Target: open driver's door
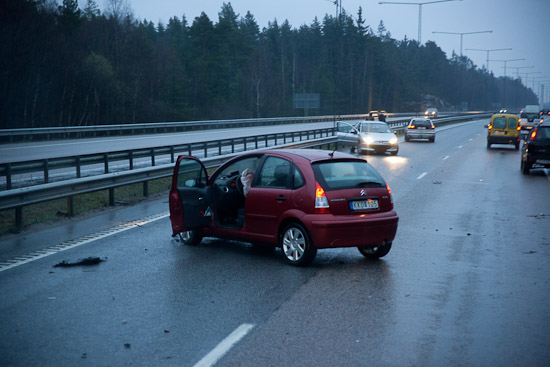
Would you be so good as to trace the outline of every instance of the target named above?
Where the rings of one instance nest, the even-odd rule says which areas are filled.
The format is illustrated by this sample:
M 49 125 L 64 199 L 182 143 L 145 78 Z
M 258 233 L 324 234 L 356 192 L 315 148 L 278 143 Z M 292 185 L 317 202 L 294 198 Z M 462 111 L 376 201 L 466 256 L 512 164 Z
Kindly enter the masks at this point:
M 170 218 L 174 237 L 179 233 L 207 226 L 211 218 L 209 197 L 210 191 L 207 185 L 208 177 L 207 172 L 201 161 L 191 156 L 179 156 L 175 164 L 172 179 L 172 184 L 169 197 Z

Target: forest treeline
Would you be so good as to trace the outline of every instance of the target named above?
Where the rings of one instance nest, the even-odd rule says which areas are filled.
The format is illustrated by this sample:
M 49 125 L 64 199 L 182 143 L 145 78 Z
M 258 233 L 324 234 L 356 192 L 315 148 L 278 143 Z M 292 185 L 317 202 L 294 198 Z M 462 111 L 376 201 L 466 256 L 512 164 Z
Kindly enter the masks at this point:
M 103 12 L 94 0 L 87 0 L 80 8 L 77 0 L 2 0 L 0 7 L 0 128 L 40 127 L 290 116 L 298 116 L 305 113 L 293 105 L 293 93 L 320 93 L 320 109 L 310 110 L 309 114 L 346 114 L 365 113 L 373 109 L 383 109 L 392 112 L 421 110 L 428 104 L 443 104 L 446 109 L 465 107 L 471 110 L 518 106 L 536 102 L 536 96 L 516 79 L 495 77 L 484 68 L 479 68 L 467 57 L 454 54 L 450 60 L 434 42 L 429 41 L 422 45 L 413 40 L 394 40 L 381 21 L 375 29 L 366 24 L 368 16 L 360 8 L 355 16 L 344 13 L 339 16 L 326 15 L 322 20 L 315 18 L 311 24 L 293 28 L 287 21 L 279 23 L 275 20 L 261 30 L 250 11 L 243 16 L 235 13 L 230 3 L 224 3 L 215 21 L 203 13 L 192 20 L 174 15 L 166 24 L 135 20 L 126 0 L 109 0 Z

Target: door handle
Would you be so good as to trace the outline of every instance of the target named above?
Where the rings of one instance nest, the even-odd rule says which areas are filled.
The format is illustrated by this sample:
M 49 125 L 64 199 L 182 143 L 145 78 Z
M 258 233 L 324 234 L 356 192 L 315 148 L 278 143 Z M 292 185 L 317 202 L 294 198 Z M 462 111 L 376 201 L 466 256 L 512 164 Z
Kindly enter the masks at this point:
M 287 200 L 285 196 L 281 195 L 279 196 L 274 200 L 279 201 L 285 201 Z

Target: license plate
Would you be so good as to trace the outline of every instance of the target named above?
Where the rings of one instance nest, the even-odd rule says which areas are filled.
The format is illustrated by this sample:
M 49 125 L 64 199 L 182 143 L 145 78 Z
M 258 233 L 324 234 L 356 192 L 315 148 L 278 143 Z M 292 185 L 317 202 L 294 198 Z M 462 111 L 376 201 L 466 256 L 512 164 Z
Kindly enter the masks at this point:
M 537 160 L 536 162 L 540 164 L 550 164 L 550 160 Z
M 505 135 L 505 132 L 500 131 L 496 131 L 495 130 L 494 135 Z
M 417 129 L 421 130 L 425 130 L 427 128 L 425 127 L 418 127 Z
M 377 209 L 379 208 L 377 199 L 368 199 L 366 200 L 362 200 L 350 201 L 350 206 L 351 210 L 360 210 Z

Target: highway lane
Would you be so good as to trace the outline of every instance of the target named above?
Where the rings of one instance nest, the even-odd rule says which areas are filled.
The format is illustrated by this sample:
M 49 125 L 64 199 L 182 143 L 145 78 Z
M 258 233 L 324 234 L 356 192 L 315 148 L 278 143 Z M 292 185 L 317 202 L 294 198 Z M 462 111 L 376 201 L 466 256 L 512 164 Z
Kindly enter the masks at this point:
M 519 172 L 519 152 L 504 146 L 486 151 L 482 120 L 439 130 L 435 144 L 420 142 L 401 143 L 399 156 L 367 156 L 391 185 L 400 222 L 393 250 L 380 262 L 368 262 L 354 249 L 321 250 L 313 266 L 302 270 L 283 265 L 278 251 L 266 251 L 247 244 L 208 239 L 203 247 L 184 247 L 170 237 L 169 221 L 163 218 L 0 272 L 0 310 L 1 314 L 0 349 L 4 365 L 145 365 L 193 366 L 242 325 L 254 325 L 218 362 L 218 366 L 298 365 L 315 366 L 489 365 L 510 366 L 520 365 L 545 366 L 550 362 L 548 324 L 550 286 L 548 266 L 550 235 L 549 217 L 540 213 L 550 213 L 548 171 L 539 170 L 526 177 Z M 166 198 L 113 212 L 0 240 L 0 259 L 10 258 L 127 223 L 150 215 L 167 213 Z M 59 262 L 89 256 L 107 257 L 107 261 L 91 268 L 51 268 Z

